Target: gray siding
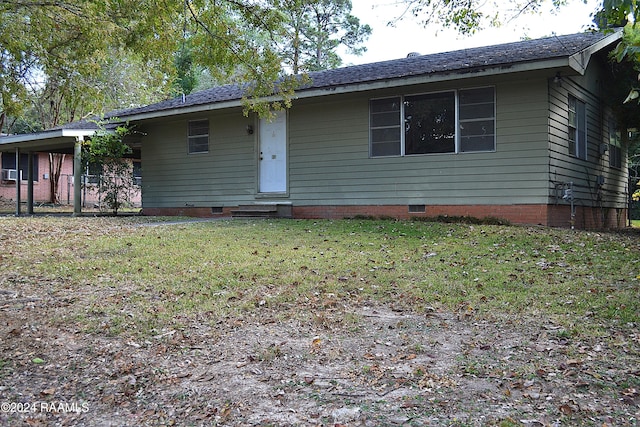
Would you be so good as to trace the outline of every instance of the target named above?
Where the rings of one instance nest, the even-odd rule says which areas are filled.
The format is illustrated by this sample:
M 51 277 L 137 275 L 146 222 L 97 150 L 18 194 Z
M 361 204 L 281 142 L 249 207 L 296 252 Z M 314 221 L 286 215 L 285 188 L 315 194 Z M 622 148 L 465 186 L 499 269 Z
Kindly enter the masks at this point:
M 573 183 L 575 202 L 577 206 L 612 208 L 626 208 L 626 192 L 627 176 L 626 163 L 620 168 L 610 168 L 609 163 L 609 152 L 601 153 L 601 144 L 608 144 L 608 125 L 610 113 L 603 105 L 600 95 L 604 79 L 603 72 L 593 60 L 586 76 L 564 77 L 560 86 L 550 81 L 549 88 L 549 119 L 550 203 L 566 203 L 557 199 L 556 184 Z M 583 160 L 569 154 L 568 131 L 568 99 L 570 94 L 586 103 L 587 123 L 587 159 Z M 604 176 L 604 186 L 597 186 L 597 176 Z
M 486 78 L 477 84 L 469 83 L 471 79 L 400 89 L 389 89 L 349 95 L 332 95 L 296 102 L 288 115 L 288 194 L 273 201 L 289 201 L 295 206 L 330 205 L 373 205 L 401 204 L 454 205 L 494 204 L 498 205 L 555 203 L 553 181 L 573 180 L 584 186 L 584 164 L 569 157 L 566 145 L 567 124 L 566 93 L 574 85 L 567 83 L 558 89 L 549 89 L 547 73 L 524 73 L 494 81 Z M 142 150 L 143 174 L 143 203 L 145 207 L 228 206 L 273 200 L 257 192 L 258 182 L 257 132 L 247 136 L 247 124 L 256 126 L 255 119 L 243 117 L 240 109 L 146 124 Z M 369 99 L 374 98 L 487 85 L 496 86 L 497 141 L 496 152 L 423 155 L 399 157 L 369 158 Z M 210 119 L 210 146 L 207 154 L 187 154 L 186 132 L 188 119 Z M 593 107 L 599 101 L 585 90 L 575 96 L 586 97 L 589 105 L 589 158 L 594 159 L 603 134 L 601 112 Z M 582 189 L 580 197 L 587 197 L 589 191 Z M 605 162 L 598 160 L 590 170 Z
M 201 207 L 235 205 L 239 203 L 248 203 L 254 201 L 256 178 L 255 135 L 247 135 L 246 128 L 248 124 L 254 125 L 254 120 L 243 116 L 240 110 L 232 112 L 200 115 L 186 119 L 147 124 L 143 130 L 148 134 L 143 140 L 142 156 L 143 174 L 143 207 L 177 207 L 192 206 Z M 209 153 L 187 154 L 187 119 L 200 119 L 208 117 L 210 128 Z
M 370 98 L 425 92 L 444 88 L 417 87 L 393 92 L 387 91 L 340 98 L 294 107 L 290 117 L 290 196 L 295 205 L 336 204 L 412 204 L 448 205 L 546 203 L 548 198 L 546 188 L 548 164 L 547 157 L 547 112 L 546 79 L 538 79 L 497 84 L 497 152 L 423 155 L 399 157 L 369 158 L 368 128 L 369 118 L 368 103 Z M 453 84 L 443 89 L 456 89 L 460 86 Z

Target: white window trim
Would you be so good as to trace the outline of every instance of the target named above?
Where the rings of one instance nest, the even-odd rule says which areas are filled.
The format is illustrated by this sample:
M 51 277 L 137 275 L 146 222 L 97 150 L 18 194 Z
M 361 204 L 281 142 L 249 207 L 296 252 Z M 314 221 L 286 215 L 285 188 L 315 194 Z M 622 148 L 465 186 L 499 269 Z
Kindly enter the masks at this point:
M 456 89 L 414 93 L 390 96 L 371 98 L 369 102 L 377 100 L 399 98 L 400 100 L 400 109 L 399 113 L 400 117 L 400 154 L 394 155 L 386 155 L 374 156 L 372 153 L 373 144 L 371 139 L 372 133 L 371 112 L 371 108 L 369 103 L 369 158 L 375 158 L 417 156 L 449 155 L 458 154 L 489 153 L 495 153 L 497 149 L 497 103 L 496 90 L 495 86 L 484 86 Z M 432 153 L 406 154 L 406 144 L 405 140 L 406 134 L 404 125 L 405 109 L 405 97 L 435 94 L 440 93 L 453 93 L 455 105 L 455 130 L 454 143 L 455 151 L 446 153 Z M 467 151 L 461 151 L 461 144 L 460 125 L 459 110 L 460 106 L 459 95 L 460 91 L 478 89 L 493 88 L 494 97 L 493 101 L 494 139 L 493 150 Z

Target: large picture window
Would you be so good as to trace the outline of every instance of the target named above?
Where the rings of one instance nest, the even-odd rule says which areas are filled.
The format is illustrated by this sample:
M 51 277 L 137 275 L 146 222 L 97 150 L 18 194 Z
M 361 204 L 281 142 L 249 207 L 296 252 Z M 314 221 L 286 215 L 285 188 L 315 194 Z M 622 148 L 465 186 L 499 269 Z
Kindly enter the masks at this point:
M 444 92 L 442 93 L 430 94 L 405 97 L 404 106 L 405 140 L 405 154 L 410 155 L 415 154 L 446 153 L 455 152 L 455 123 L 456 119 L 455 108 L 455 92 Z
M 568 103 L 568 131 L 569 153 L 574 156 L 581 159 L 586 160 L 587 158 L 586 119 L 586 108 L 585 103 L 579 100 L 573 96 L 569 94 Z
M 370 105 L 370 153 L 372 157 L 406 155 L 495 151 L 495 89 L 491 87 L 480 88 L 405 96 L 371 100 Z
M 207 153 L 209 148 L 209 121 L 206 119 L 202 120 L 188 121 L 188 154 L 203 153 Z

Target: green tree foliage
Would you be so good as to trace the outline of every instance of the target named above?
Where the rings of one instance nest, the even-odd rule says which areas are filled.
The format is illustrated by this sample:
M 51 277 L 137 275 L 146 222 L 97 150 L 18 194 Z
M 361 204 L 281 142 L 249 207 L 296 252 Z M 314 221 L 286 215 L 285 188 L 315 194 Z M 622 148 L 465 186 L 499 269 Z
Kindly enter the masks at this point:
M 618 124 L 627 152 L 629 176 L 629 186 L 632 197 L 636 204 L 636 209 L 631 203 L 632 213 L 637 219 L 637 201 L 640 197 L 636 191 L 640 172 L 640 85 L 640 29 L 637 24 L 640 17 L 640 6 L 636 0 L 603 0 L 603 8 L 596 16 L 594 21 L 600 28 L 605 29 L 612 27 L 624 27 L 623 39 L 611 54 L 615 61 L 612 65 L 614 77 L 607 95 L 610 97 L 609 104 L 613 106 Z
M 253 102 L 256 97 L 273 94 L 275 88 L 284 97 L 286 105 L 300 79 L 282 77 L 281 55 L 276 47 L 284 32 L 285 16 L 281 11 L 284 0 L 189 0 L 169 2 L 162 0 L 56 0 L 48 2 L 33 0 L 0 0 L 0 129 L 6 129 L 7 117 L 20 118 L 26 104 L 36 104 L 47 111 L 43 126 L 47 127 L 79 118 L 90 112 L 99 115 L 103 110 L 130 106 L 130 98 L 143 100 L 143 91 L 161 97 L 170 94 L 175 81 L 187 89 L 194 85 L 188 71 L 190 65 L 205 70 L 217 82 L 253 82 L 246 86 L 247 108 L 259 109 L 262 104 Z M 138 89 L 118 83 L 129 80 L 121 77 L 133 75 L 127 63 L 138 70 L 133 81 L 140 82 Z M 180 50 L 186 37 L 191 49 Z M 41 110 L 37 115 L 45 116 Z
M 178 88 L 180 93 L 185 94 L 190 94 L 196 86 L 198 82 L 196 68 L 193 63 L 193 55 L 191 47 L 184 44 L 175 55 L 176 79 L 176 85 Z
M 56 0 L 49 2 L 30 0 L 2 0 L 0 6 L 0 118 L 20 117 L 27 105 L 34 105 L 45 128 L 76 119 L 81 111 L 91 112 L 104 104 L 100 85 L 96 84 L 106 75 L 121 51 L 135 54 L 149 68 L 163 66 L 174 50 L 176 41 L 171 9 L 163 2 L 144 0 L 135 2 L 120 0 Z M 164 66 L 163 71 L 170 70 Z
M 133 174 L 132 163 L 125 157 L 133 152 L 131 147 L 125 143 L 125 138 L 133 133 L 129 126 L 118 126 L 114 131 L 108 131 L 102 125 L 100 130 L 89 140 L 85 142 L 83 149 L 83 164 L 87 165 L 87 170 L 96 171 L 98 178 L 98 188 L 101 198 L 114 215 L 117 215 L 119 209 L 131 203 L 130 195 L 135 186 L 135 180 Z
M 336 51 L 338 47 L 345 47 L 350 54 L 359 55 L 366 51 L 363 44 L 372 32 L 370 25 L 362 25 L 359 19 L 351 14 L 352 4 L 351 0 L 286 0 L 284 10 L 286 17 L 286 30 L 281 47 L 286 65 L 296 74 L 303 72 L 335 68 L 342 65 L 342 60 Z

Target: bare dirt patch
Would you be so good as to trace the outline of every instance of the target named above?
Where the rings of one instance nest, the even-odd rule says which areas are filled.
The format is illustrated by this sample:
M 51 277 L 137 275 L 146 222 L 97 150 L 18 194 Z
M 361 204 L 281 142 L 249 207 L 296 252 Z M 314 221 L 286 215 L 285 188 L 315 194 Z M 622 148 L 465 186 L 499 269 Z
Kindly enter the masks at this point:
M 619 335 L 616 348 L 596 341 L 575 343 L 565 339 L 553 324 L 533 324 L 514 319 L 475 320 L 455 313 L 432 312 L 422 315 L 369 306 L 336 308 L 280 322 L 268 307 L 245 319 L 220 319 L 213 328 L 197 322 L 180 331 L 169 330 L 142 342 L 84 334 L 50 325 L 47 313 L 65 308 L 61 297 L 33 289 L 28 294 L 9 289 L 4 282 L 1 300 L 0 351 L 5 364 L 0 378 L 2 402 L 16 404 L 0 413 L 0 421 L 5 425 L 82 425 L 91 426 L 124 425 L 346 425 L 350 426 L 413 425 L 636 425 L 639 415 L 638 390 L 624 385 L 627 379 L 638 376 L 638 332 Z

